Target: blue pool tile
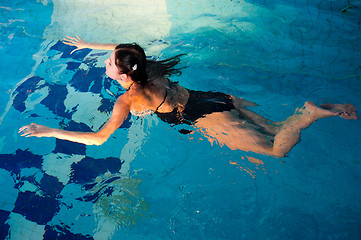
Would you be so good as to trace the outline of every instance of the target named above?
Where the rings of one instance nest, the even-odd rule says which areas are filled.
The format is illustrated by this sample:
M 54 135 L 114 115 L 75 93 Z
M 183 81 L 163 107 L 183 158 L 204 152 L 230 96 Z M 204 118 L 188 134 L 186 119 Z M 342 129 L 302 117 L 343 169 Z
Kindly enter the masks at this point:
M 18 174 L 22 168 L 29 168 L 33 167 L 41 169 L 42 160 L 42 156 L 34 154 L 27 150 L 22 150 L 18 149 L 15 154 L 0 154 L 0 168 L 2 168 L 8 170 L 8 171 L 13 173 Z
M 101 104 L 98 108 L 98 109 L 100 112 L 104 112 L 108 113 L 112 112 L 113 107 L 115 102 L 111 100 L 107 99 L 102 98 L 104 99 L 101 100 Z
M 77 89 L 77 91 L 84 92 L 88 92 L 90 91 L 94 93 L 100 93 L 103 86 L 103 85 L 102 81 L 105 73 L 105 69 L 104 68 L 94 67 L 90 67 L 90 68 L 86 70 L 83 69 L 79 69 L 74 75 L 71 81 L 70 80 L 70 85 Z
M 44 173 L 39 185 L 40 189 L 47 194 L 47 195 L 55 198 L 61 192 L 64 187 L 64 186 L 61 182 L 60 183 L 56 177 L 48 175 L 49 174 Z
M 8 233 L 10 227 L 6 222 L 10 214 L 10 212 L 6 211 L 0 210 L 0 240 L 5 239 L 7 237 Z
M 89 90 L 94 93 L 101 93 L 102 87 L 103 89 L 103 84 L 102 82 L 103 76 L 105 72 L 105 69 L 103 68 L 92 68 L 91 74 L 94 74 L 95 78 L 96 76 L 97 78 L 92 84 L 91 88 Z
M 103 82 L 103 85 L 105 89 L 109 89 L 114 85 L 116 84 L 114 80 L 113 80 L 108 77 L 106 77 Z M 118 90 L 118 86 L 119 88 L 121 87 L 117 85 L 116 87 Z
M 47 224 L 60 209 L 59 202 L 55 199 L 51 197 L 45 196 L 40 196 L 33 192 L 25 191 L 27 192 L 20 192 L 17 199 L 13 212 L 18 213 L 25 217 L 28 220 L 34 222 L 38 224 L 43 225 Z
M 45 232 L 43 236 L 43 240 L 87 240 L 91 240 L 94 238 L 88 235 L 85 236 L 81 234 L 76 234 L 72 233 L 67 229 L 65 227 L 59 226 L 46 226 L 45 228 Z
M 41 103 L 42 104 L 49 108 L 54 114 L 60 117 L 71 119 L 72 114 L 66 111 L 66 106 L 65 108 L 64 102 L 68 93 L 66 86 L 62 85 L 48 85 L 49 89 L 49 93 L 47 97 L 42 100 Z
M 21 112 L 25 111 L 26 107 L 25 106 L 25 101 L 27 98 L 29 93 L 31 93 L 35 91 L 37 87 L 37 85 L 42 78 L 41 78 L 37 76 L 32 76 L 26 80 L 19 86 L 18 86 L 14 92 L 16 95 L 13 101 L 13 107 L 17 110 Z
M 65 140 L 57 139 L 56 140 L 56 146 L 53 152 L 54 153 L 62 153 L 70 155 L 74 154 L 79 155 L 85 155 L 86 151 L 86 145 Z
M 78 69 L 81 64 L 80 62 L 68 62 L 67 64 L 67 68 L 65 69 L 70 70 L 74 70 Z
M 90 157 L 86 157 L 81 161 L 77 163 L 72 164 L 72 174 L 69 182 L 84 183 L 88 183 L 93 181 L 98 176 L 107 172 L 116 173 L 121 169 L 122 162 L 119 158 L 115 158 L 111 157 L 103 159 L 95 159 Z
M 49 175 L 41 171 L 40 169 L 36 168 L 23 168 L 20 174 L 18 174 L 17 178 L 17 182 L 14 187 L 20 189 L 25 183 L 26 182 L 31 184 L 41 190 L 42 192 L 45 196 L 49 196 L 55 198 L 61 192 L 64 187 L 64 186 L 61 182 L 60 183 L 56 177 Z M 25 170 L 29 170 L 29 175 L 28 173 L 27 175 Z
M 0 199 L 1 197 L 0 206 L 0 210 L 8 211 L 12 211 L 17 198 L 18 192 L 18 191 L 15 186 L 14 178 L 15 176 L 8 171 L 0 168 Z
M 74 75 L 71 81 L 69 82 L 71 86 L 75 87 L 78 90 L 76 91 L 84 92 L 88 92 L 88 90 L 90 86 L 91 81 L 87 75 L 87 71 L 84 69 L 78 69 Z

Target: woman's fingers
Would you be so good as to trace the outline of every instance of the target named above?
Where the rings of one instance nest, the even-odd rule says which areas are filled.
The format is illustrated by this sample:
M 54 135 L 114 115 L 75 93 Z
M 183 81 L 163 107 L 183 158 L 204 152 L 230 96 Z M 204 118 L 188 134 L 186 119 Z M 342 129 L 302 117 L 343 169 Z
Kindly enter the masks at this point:
M 23 136 L 28 137 L 31 133 L 31 131 L 29 129 L 31 125 L 26 125 L 28 126 L 22 126 L 24 127 L 20 128 L 18 133 L 22 134 L 20 135 Z
M 74 46 L 78 44 L 78 42 L 76 42 L 76 41 L 64 38 L 62 41 L 63 43 L 69 45 Z
M 75 46 L 77 48 L 73 50 L 70 54 L 71 54 L 76 51 L 84 48 L 83 46 L 85 42 L 77 35 L 75 36 L 77 37 L 72 37 L 68 36 L 62 40 L 63 43 L 71 46 Z
M 18 131 L 18 133 L 19 133 L 25 130 L 26 126 L 21 127 Z
M 37 129 L 38 125 L 34 123 L 29 124 L 31 125 L 27 125 L 20 128 L 18 132 L 19 134 L 20 132 L 21 136 L 23 136 L 27 137 L 36 136 L 35 134 L 37 133 Z
M 79 41 L 83 41 L 82 38 L 80 38 L 77 34 L 76 36 Z
M 75 38 L 73 37 L 68 36 L 65 38 L 63 38 L 63 42 L 64 41 L 72 43 L 76 43 L 74 44 L 84 42 L 77 34 Z
M 29 125 L 26 125 L 20 128 L 18 132 L 19 133 L 26 131 L 28 130 L 26 129 L 29 129 L 32 125 L 33 124 Z
M 83 42 L 85 42 L 78 36 L 76 36 L 76 38 L 68 36 L 67 37 L 62 39 L 63 43 L 74 46 L 75 45 L 79 44 Z
M 78 41 L 78 39 L 74 37 L 68 36 L 67 37 L 71 42 L 71 40 L 74 41 Z M 66 39 L 65 37 L 64 39 Z

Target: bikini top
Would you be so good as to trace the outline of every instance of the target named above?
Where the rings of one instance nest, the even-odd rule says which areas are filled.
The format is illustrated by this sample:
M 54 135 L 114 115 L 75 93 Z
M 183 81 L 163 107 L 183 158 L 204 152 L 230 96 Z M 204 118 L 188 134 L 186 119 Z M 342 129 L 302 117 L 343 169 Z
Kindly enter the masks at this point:
M 147 115 L 152 114 L 158 111 L 158 110 L 164 103 L 165 102 L 168 95 L 168 88 L 166 88 L 166 90 L 165 95 L 163 100 L 156 109 L 156 110 L 149 109 L 145 109 L 145 110 L 138 112 L 140 111 L 132 110 L 130 112 L 131 114 L 137 116 L 143 116 Z M 169 86 L 170 87 L 171 87 L 171 83 L 169 79 L 168 78 Z M 127 91 L 129 90 L 131 86 L 126 90 Z

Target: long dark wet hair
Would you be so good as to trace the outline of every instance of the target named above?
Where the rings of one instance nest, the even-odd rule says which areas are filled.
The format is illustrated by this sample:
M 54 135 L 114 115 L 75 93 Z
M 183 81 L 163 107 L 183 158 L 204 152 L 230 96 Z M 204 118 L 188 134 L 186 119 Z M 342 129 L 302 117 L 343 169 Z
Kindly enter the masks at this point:
M 115 62 L 120 72 L 129 75 L 133 81 L 143 85 L 159 77 L 165 76 L 169 77 L 173 75 L 181 75 L 181 68 L 174 68 L 180 61 L 180 57 L 186 54 L 180 54 L 170 58 L 163 60 L 153 60 L 147 59 L 144 50 L 138 44 L 134 43 L 129 43 L 127 44 L 119 44 L 115 49 Z

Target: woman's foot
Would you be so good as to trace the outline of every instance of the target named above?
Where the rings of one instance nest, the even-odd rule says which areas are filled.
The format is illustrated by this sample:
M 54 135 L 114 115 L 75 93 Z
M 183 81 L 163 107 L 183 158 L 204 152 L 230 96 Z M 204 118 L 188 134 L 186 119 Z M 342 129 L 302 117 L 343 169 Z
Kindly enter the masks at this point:
M 321 104 L 321 108 L 334 113 L 335 116 L 339 116 L 345 119 L 358 119 L 356 112 L 356 107 L 353 105 L 348 103 L 342 104 L 333 104 L 328 103 L 324 104 Z
M 345 119 L 358 119 L 356 113 L 356 107 L 351 104 L 345 103 L 347 104 L 332 104 L 328 103 L 324 104 L 321 104 L 321 107 L 316 106 L 313 102 L 307 101 L 309 102 L 306 102 L 303 109 L 304 112 L 308 112 L 310 115 L 315 120 L 319 118 L 330 117 L 335 116 L 339 116 Z

